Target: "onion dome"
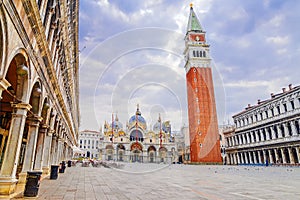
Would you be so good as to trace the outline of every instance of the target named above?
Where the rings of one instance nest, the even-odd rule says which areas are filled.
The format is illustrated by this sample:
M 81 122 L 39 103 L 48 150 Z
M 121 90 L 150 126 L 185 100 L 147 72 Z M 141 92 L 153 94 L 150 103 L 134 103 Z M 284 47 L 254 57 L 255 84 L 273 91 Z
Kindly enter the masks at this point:
M 142 116 L 140 111 L 139 109 L 139 105 L 137 105 L 137 109 L 135 115 L 134 114 L 131 118 L 130 116 L 129 122 L 129 126 L 130 128 L 135 127 L 136 123 L 138 123 L 138 126 L 143 129 L 145 130 L 147 128 L 146 121 L 143 116 Z

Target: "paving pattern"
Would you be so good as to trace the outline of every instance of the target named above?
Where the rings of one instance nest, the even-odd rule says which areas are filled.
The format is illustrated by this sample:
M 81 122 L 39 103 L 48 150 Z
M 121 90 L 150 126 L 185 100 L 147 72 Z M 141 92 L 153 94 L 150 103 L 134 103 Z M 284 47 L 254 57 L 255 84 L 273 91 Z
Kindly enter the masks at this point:
M 181 165 L 177 164 L 173 165 L 153 164 L 127 163 L 120 169 L 116 169 L 101 167 L 81 167 L 79 163 L 76 167 L 67 168 L 64 174 L 59 174 L 58 180 L 50 180 L 48 177 L 41 181 L 39 192 L 37 199 L 70 200 L 70 199 L 103 200 L 153 200 L 162 199 L 199 200 L 203 199 L 222 200 L 232 199 L 237 200 L 265 200 L 270 199 L 287 200 L 300 199 L 300 168 L 293 167 L 262 167 L 240 166 Z

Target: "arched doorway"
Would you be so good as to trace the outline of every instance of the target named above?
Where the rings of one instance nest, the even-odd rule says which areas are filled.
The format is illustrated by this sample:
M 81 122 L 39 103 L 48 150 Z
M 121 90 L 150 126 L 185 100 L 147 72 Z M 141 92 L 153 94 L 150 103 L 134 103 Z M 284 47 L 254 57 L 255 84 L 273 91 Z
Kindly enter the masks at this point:
M 167 156 L 167 149 L 164 147 L 160 147 L 159 150 L 159 154 L 160 162 L 166 162 Z
M 156 148 L 154 146 L 150 146 L 147 151 L 148 153 L 149 162 L 152 163 L 156 162 Z
M 20 152 L 25 152 L 22 149 L 22 141 L 25 124 L 25 121 L 28 110 L 30 110 L 30 106 L 26 104 L 27 100 L 29 72 L 28 64 L 26 54 L 24 50 L 19 50 L 18 52 L 11 61 L 8 67 L 5 77 L 0 79 L 1 85 L 5 84 L 6 86 L 2 92 L 0 100 L 0 142 L 1 146 L 0 151 L 0 167 L 3 175 L 8 177 L 12 177 L 14 178 L 17 174 L 17 167 L 20 160 Z M 26 128 L 24 136 L 26 137 Z
M 112 145 L 107 145 L 106 148 L 106 160 L 108 160 L 109 161 L 114 159 L 113 153 L 114 155 L 114 149 Z
M 130 161 L 133 162 L 143 162 L 143 158 L 142 153 L 143 153 L 142 149 L 142 145 L 139 143 L 136 142 L 132 144 L 130 149 L 131 149 Z
M 120 144 L 118 144 L 117 149 L 117 161 L 124 161 L 125 151 L 125 149 L 124 145 Z

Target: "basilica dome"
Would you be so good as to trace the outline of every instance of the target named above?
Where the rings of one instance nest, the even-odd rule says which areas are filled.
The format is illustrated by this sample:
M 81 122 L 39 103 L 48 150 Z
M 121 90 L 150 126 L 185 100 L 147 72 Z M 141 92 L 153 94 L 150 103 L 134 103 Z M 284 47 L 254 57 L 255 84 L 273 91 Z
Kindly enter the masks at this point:
M 143 129 L 146 130 L 147 126 L 146 121 L 143 116 L 142 117 L 140 110 L 139 112 L 139 108 L 137 105 L 137 110 L 135 114 L 136 115 L 131 116 L 129 120 L 129 126 L 130 128 L 135 127 L 136 123 L 137 122 L 138 122 L 138 126 Z

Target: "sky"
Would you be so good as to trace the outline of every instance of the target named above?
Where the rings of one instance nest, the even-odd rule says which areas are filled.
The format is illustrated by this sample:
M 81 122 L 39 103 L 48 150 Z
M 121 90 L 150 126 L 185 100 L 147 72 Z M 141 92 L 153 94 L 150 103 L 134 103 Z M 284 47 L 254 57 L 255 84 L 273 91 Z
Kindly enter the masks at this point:
M 125 126 L 130 117 L 135 114 L 137 103 L 150 131 L 157 120 L 160 112 L 163 121 L 170 120 L 173 130 L 180 130 L 181 126 L 188 125 L 186 86 L 183 51 L 185 47 L 184 38 L 186 31 L 191 1 L 179 0 L 149 0 L 145 1 L 135 0 L 81 0 L 79 15 L 80 69 L 80 112 L 81 117 L 80 130 L 100 130 L 105 121 L 112 122 L 112 112 Z M 219 125 L 232 123 L 232 116 L 242 111 L 249 104 L 253 105 L 257 104 L 258 99 L 262 100 L 269 99 L 271 93 L 277 94 L 290 84 L 299 85 L 300 41 L 300 0 L 225 0 L 193 0 L 193 7 L 206 33 L 206 39 L 210 49 Z

